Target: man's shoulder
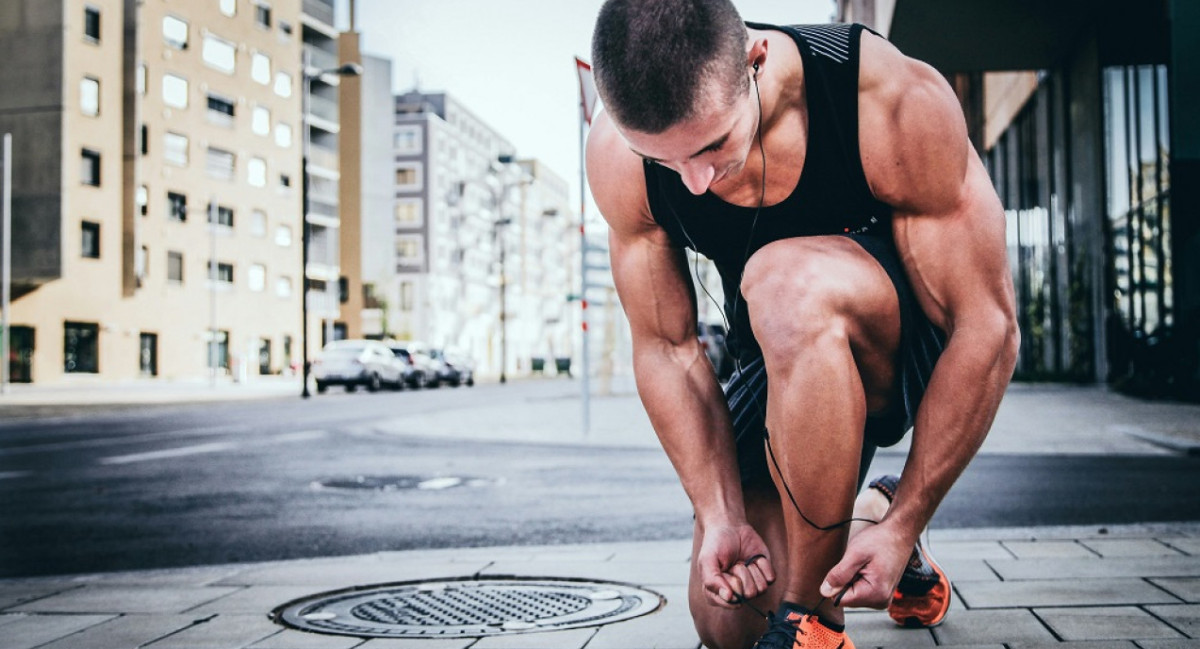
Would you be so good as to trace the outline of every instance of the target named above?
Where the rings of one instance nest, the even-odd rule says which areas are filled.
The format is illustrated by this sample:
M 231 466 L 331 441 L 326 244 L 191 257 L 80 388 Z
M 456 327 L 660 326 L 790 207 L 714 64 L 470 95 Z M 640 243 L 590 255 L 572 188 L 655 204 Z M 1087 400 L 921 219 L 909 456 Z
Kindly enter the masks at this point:
M 593 197 L 603 216 L 614 227 L 631 226 L 644 221 L 649 217 L 646 192 L 646 184 L 642 159 L 631 151 L 605 112 L 601 112 L 594 121 L 588 137 L 586 153 L 587 174 Z

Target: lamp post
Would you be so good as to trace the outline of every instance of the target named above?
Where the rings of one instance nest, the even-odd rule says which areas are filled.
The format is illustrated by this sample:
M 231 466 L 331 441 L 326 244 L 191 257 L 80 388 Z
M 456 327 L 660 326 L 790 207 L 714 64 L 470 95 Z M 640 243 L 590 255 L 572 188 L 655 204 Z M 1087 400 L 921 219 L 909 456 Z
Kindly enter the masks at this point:
M 507 282 L 506 267 L 505 263 L 506 257 L 506 246 L 502 229 L 512 223 L 512 218 L 498 218 L 493 224 L 493 232 L 499 247 L 499 269 L 500 273 L 499 282 L 500 312 L 499 316 L 501 331 L 501 351 L 499 383 L 506 384 L 507 336 L 506 288 Z
M 302 295 L 302 398 L 310 398 L 309 384 L 308 335 L 308 300 L 307 269 L 309 253 L 310 227 L 307 216 L 310 208 L 309 201 L 309 184 L 310 131 L 308 121 L 309 107 L 312 81 L 326 74 L 338 76 L 360 76 L 364 70 L 358 63 L 347 63 L 331 69 L 319 69 L 313 73 L 309 73 L 310 61 L 310 53 L 306 46 L 303 52 L 302 79 L 302 103 L 301 128 L 303 133 L 302 142 L 302 224 L 301 233 L 302 263 L 300 287 Z

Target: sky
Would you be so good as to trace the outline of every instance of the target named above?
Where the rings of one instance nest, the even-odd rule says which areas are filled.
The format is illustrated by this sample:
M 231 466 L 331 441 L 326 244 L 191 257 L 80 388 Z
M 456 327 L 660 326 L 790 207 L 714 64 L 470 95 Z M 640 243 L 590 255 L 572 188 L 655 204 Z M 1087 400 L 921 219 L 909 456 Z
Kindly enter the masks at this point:
M 602 0 L 357 0 L 356 20 L 364 53 L 391 59 L 393 72 L 393 92 L 402 93 L 417 87 L 424 92 L 447 92 L 513 144 L 519 158 L 538 158 L 570 184 L 572 205 L 578 205 L 580 147 L 579 92 L 574 56 L 590 59 L 591 32 Z M 784 24 L 829 22 L 834 10 L 834 0 L 733 0 L 745 20 Z M 339 0 L 338 28 L 349 28 L 349 0 Z

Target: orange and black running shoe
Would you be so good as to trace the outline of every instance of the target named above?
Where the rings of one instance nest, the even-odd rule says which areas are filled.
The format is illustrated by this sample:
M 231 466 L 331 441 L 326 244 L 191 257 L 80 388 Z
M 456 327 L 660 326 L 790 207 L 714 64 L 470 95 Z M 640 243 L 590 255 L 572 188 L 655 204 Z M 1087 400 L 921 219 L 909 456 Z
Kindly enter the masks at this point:
M 777 612 L 768 614 L 769 626 L 767 632 L 754 644 L 753 649 L 855 649 L 853 642 L 846 636 L 844 626 L 832 624 L 820 619 L 802 607 L 784 602 Z
M 888 609 L 888 614 L 898 625 L 913 628 L 925 628 L 937 626 L 944 621 L 951 601 L 951 582 L 937 563 L 919 540 L 902 574 Z M 879 491 L 891 502 L 900 478 L 894 475 L 886 475 L 875 479 L 868 486 Z

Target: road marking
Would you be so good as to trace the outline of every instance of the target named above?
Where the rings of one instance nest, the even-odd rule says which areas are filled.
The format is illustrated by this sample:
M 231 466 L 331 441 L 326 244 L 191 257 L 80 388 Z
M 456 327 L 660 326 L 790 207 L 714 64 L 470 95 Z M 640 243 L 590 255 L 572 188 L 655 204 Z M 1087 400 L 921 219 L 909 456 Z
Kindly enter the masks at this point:
M 145 461 L 183 457 L 192 455 L 210 453 L 234 449 L 238 447 L 236 443 L 218 442 L 204 444 L 132 454 L 106 457 L 99 460 L 99 464 L 114 465 L 125 464 Z
M 195 455 L 219 452 L 248 447 L 259 447 L 277 443 L 289 443 L 309 441 L 326 436 L 326 430 L 308 430 L 290 433 L 278 434 L 262 440 L 249 440 L 238 442 L 217 442 L 138 453 L 101 458 L 98 463 L 108 465 L 116 465 L 165 459 L 170 459 Z

